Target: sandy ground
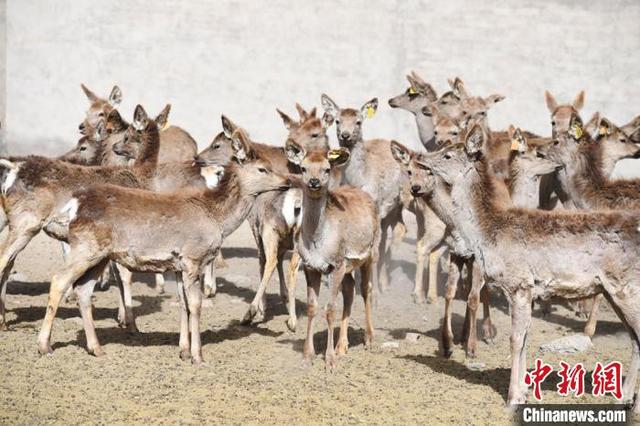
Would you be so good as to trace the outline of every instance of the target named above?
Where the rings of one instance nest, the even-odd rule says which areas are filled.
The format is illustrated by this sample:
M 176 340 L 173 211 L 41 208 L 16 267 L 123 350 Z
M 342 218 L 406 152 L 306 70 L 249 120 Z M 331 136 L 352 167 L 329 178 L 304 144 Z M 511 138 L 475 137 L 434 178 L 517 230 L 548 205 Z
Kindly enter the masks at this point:
M 87 354 L 77 306 L 63 303 L 53 327 L 53 356 L 38 357 L 35 340 L 45 311 L 49 277 L 61 266 L 60 244 L 40 235 L 17 260 L 14 279 L 9 285 L 8 303 L 11 331 L 0 333 L 0 422 L 15 424 L 68 423 L 286 423 L 419 423 L 508 424 L 512 416 L 504 410 L 510 365 L 508 309 L 503 299 L 495 296 L 492 314 L 499 333 L 494 345 L 480 344 L 475 362 L 485 364 L 479 371 L 471 369 L 460 346 L 451 359 L 444 359 L 439 348 L 440 323 L 443 310 L 443 298 L 433 305 L 414 305 L 410 296 L 414 271 L 414 227 L 394 255 L 391 290 L 382 296 L 374 313 L 375 339 L 373 351 L 363 350 L 363 303 L 357 295 L 349 334 L 351 347 L 333 374 L 325 372 L 323 354 L 326 344 L 326 323 L 321 316 L 315 334 L 317 357 L 312 367 L 303 368 L 301 351 L 306 329 L 306 286 L 300 273 L 297 291 L 299 320 L 297 333 L 287 331 L 285 309 L 279 300 L 275 279 L 269 290 L 270 311 L 267 320 L 250 327 L 238 325 L 258 285 L 258 265 L 253 240 L 246 224 L 225 242 L 224 252 L 229 267 L 220 272 L 218 296 L 206 302 L 202 322 L 205 366 L 199 368 L 179 360 L 177 347 L 179 314 L 173 287 L 164 296 L 157 295 L 148 276 L 137 275 L 133 293 L 139 334 L 130 334 L 116 325 L 117 291 L 114 287 L 95 294 L 94 313 L 99 338 L 108 356 L 97 359 Z M 561 358 L 572 364 L 582 361 L 590 372 L 595 362 L 621 361 L 626 369 L 630 356 L 630 342 L 625 330 L 608 307 L 603 310 L 592 350 L 572 356 L 540 355 L 537 348 L 548 340 L 580 331 L 584 323 L 565 307 L 557 306 L 549 318 L 543 320 L 536 311 L 528 351 L 530 368 L 538 355 L 557 369 Z M 584 396 L 577 400 L 556 395 L 556 379 L 548 379 L 544 384 L 543 402 L 613 402 L 612 398 Z M 454 328 L 460 331 L 464 312 L 463 300 L 455 301 Z M 408 331 L 422 335 L 415 344 L 404 339 Z M 398 341 L 399 348 L 382 348 L 383 342 Z M 321 288 L 321 307 L 327 299 L 327 288 Z

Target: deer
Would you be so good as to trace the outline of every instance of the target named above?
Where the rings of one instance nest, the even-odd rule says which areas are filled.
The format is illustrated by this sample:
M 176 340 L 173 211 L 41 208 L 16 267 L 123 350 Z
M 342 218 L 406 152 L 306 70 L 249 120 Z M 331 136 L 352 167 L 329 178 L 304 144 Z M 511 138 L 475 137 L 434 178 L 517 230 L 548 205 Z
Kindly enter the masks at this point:
M 365 119 L 373 117 L 378 107 L 378 99 L 374 98 L 364 103 L 359 109 L 349 108 L 341 108 L 327 95 L 323 94 L 320 99 L 326 115 L 330 116 L 336 125 L 337 137 L 340 146 L 349 150 L 350 154 L 347 164 L 342 168 L 343 182 L 347 184 L 361 189 L 370 195 L 375 201 L 381 222 L 380 226 L 381 230 L 379 253 L 380 257 L 376 273 L 378 288 L 381 292 L 388 288 L 388 267 L 391 256 L 390 250 L 386 247 L 388 229 L 393 228 L 402 221 L 402 189 L 408 185 L 408 180 L 402 170 L 392 157 L 390 149 L 390 141 L 381 139 L 364 140 L 362 133 L 362 125 Z
M 424 162 L 425 169 L 442 178 L 451 188 L 452 209 L 444 221 L 451 221 L 470 245 L 479 262 L 487 284 L 501 289 L 509 302 L 512 320 L 511 343 L 511 373 L 507 403 L 511 408 L 526 401 L 526 341 L 530 330 L 532 301 L 538 298 L 547 299 L 555 296 L 565 298 L 584 298 L 603 293 L 629 331 L 633 346 L 631 366 L 623 387 L 624 398 L 628 401 L 633 399 L 640 360 L 637 337 L 640 330 L 638 319 L 640 266 L 635 262 L 640 252 L 640 235 L 637 216 L 614 211 L 600 212 L 563 212 L 511 208 L 506 182 L 494 175 L 482 151 L 490 136 L 486 129 L 475 123 L 464 137 L 463 149 L 448 148 L 433 155 Z
M 177 126 L 171 126 L 166 121 L 161 123 L 160 142 L 160 147 L 158 158 L 159 163 L 188 161 L 192 160 L 197 153 L 197 144 L 188 132 Z M 78 129 L 82 132 L 86 132 L 95 127 L 99 122 L 104 121 L 115 108 L 121 103 L 122 97 L 122 92 L 118 86 L 114 86 L 110 94 L 108 99 L 101 98 L 83 84 L 80 85 L 90 103 L 85 119 L 80 124 Z M 168 109 L 160 114 L 168 115 Z M 168 104 L 167 108 L 171 108 Z
M 140 145 L 145 147 L 143 154 L 135 162 L 132 168 L 124 167 L 116 167 L 82 166 L 44 157 L 30 156 L 16 161 L 0 160 L 3 175 L 2 194 L 2 203 L 7 219 L 9 233 L 3 242 L 0 256 L 0 327 L 6 329 L 5 313 L 6 291 L 6 282 L 16 257 L 32 239 L 36 235 L 42 230 L 53 238 L 66 242 L 66 227 L 53 220 L 57 213 L 69 200 L 73 191 L 95 183 L 109 183 L 129 187 L 142 187 L 146 178 L 153 173 L 157 163 L 158 141 L 145 131 L 146 123 L 151 122 L 141 105 L 137 105 L 132 123 L 123 139 L 140 141 Z M 135 328 L 129 320 L 130 307 L 118 313 L 120 321 Z
M 640 153 L 640 146 L 631 142 L 622 131 L 605 118 L 598 118 L 596 126 L 589 126 L 597 138 L 593 140 L 590 133 L 583 126 L 579 115 L 573 114 L 568 132 L 573 137 L 556 139 L 548 151 L 549 156 L 556 159 L 564 165 L 564 172 L 559 175 L 560 181 L 574 205 L 577 209 L 640 211 L 640 179 L 621 179 L 611 180 L 606 172 L 613 169 L 617 158 L 636 158 Z M 603 296 L 599 295 L 594 298 L 583 333 L 591 338 L 595 334 L 598 308 Z
M 280 294 L 288 310 L 287 326 L 292 331 L 296 331 L 297 321 L 295 306 L 295 284 L 300 258 L 294 246 L 294 236 L 300 224 L 302 195 L 299 189 L 293 188 L 283 193 L 267 193 L 260 196 L 248 218 L 258 249 L 261 279 L 258 289 L 249 307 L 242 320 L 242 324 L 250 324 L 258 314 L 266 315 L 266 289 L 274 272 L 277 268 L 280 286 Z M 308 112 L 298 104 L 296 106 L 300 121 L 296 121 L 279 109 L 276 109 L 288 132 L 287 141 L 293 141 L 299 145 L 311 150 L 320 149 L 328 150 L 329 146 L 326 131 L 333 121 L 327 116 L 317 118 L 315 108 Z M 300 174 L 297 165 L 289 162 L 283 147 L 276 147 L 253 142 L 251 148 L 261 153 L 273 163 L 275 171 L 285 174 Z M 284 256 L 290 250 L 294 250 L 286 274 L 283 266 Z M 228 134 L 236 129 L 235 124 L 227 119 L 225 123 L 223 118 L 223 127 Z M 293 291 L 287 290 L 293 285 Z
M 299 166 L 302 174 L 295 184 L 302 188 L 302 217 L 299 231 L 296 236 L 296 249 L 303 263 L 307 285 L 307 332 L 303 350 L 304 364 L 311 365 L 315 352 L 313 337 L 314 324 L 318 309 L 318 298 L 321 282 L 325 282 L 330 288 L 329 300 L 325 309 L 328 328 L 328 339 L 325 354 L 325 366 L 328 371 L 334 371 L 338 356 L 346 355 L 348 348 L 348 325 L 354 294 L 355 282 L 351 272 L 360 269 L 361 291 L 365 306 L 365 347 L 370 348 L 373 340 L 372 307 L 372 276 L 380 238 L 380 223 L 375 202 L 367 192 L 351 186 L 343 186 L 333 189 L 329 189 L 332 169 L 345 166 L 349 160 L 349 150 L 345 148 L 330 150 L 308 150 L 289 139 L 285 149 L 290 162 Z M 339 337 L 335 349 L 333 322 L 336 316 L 338 292 L 342 292 L 344 305 Z M 290 287 L 289 294 L 294 290 Z
M 225 166 L 222 179 L 215 188 L 185 190 L 180 192 L 162 194 L 150 191 L 108 185 L 86 188 L 75 192 L 68 204 L 70 253 L 64 268 L 52 277 L 47 310 L 38 338 L 38 349 L 41 354 L 52 354 L 50 342 L 53 321 L 62 295 L 68 286 L 73 286 L 77 294 L 89 353 L 98 357 L 105 354 L 97 338 L 91 312 L 91 297 L 96 275 L 111 259 L 133 271 L 159 271 L 172 270 L 179 273 L 178 287 L 181 309 L 179 348 L 181 359 L 200 365 L 203 361 L 199 327 L 202 299 L 200 276 L 202 268 L 213 260 L 222 243 L 247 217 L 257 196 L 265 192 L 286 190 L 290 187 L 288 179 L 274 172 L 268 160 L 253 155 L 248 146 L 248 137 L 240 130 L 233 135 L 234 161 Z M 158 128 L 152 120 L 146 129 L 157 138 Z
M 456 293 L 463 266 L 467 266 L 470 293 L 462 340 L 465 346 L 466 357 L 472 358 L 476 356 L 477 340 L 475 325 L 475 315 L 479 301 L 483 302 L 484 310 L 484 318 L 482 326 L 484 340 L 490 342 L 495 338 L 496 330 L 491 321 L 490 312 L 490 299 L 488 291 L 483 285 L 478 266 L 474 261 L 471 251 L 457 231 L 448 224 L 444 239 L 450 250 L 451 260 L 445 294 L 445 316 L 442 329 L 442 338 L 444 354 L 448 359 L 453 353 L 453 334 L 451 324 L 451 304 Z M 536 147 L 528 145 L 523 132 L 510 125 L 508 130 L 511 140 L 507 145 L 508 150 L 498 155 L 494 150 L 493 155 L 498 157 L 492 159 L 492 168 L 504 161 L 504 155 L 507 161 L 509 189 L 515 207 L 533 208 L 537 207 L 537 192 L 539 177 L 557 170 L 561 165 L 548 159 L 542 154 L 538 153 Z M 442 180 L 427 172 L 421 164 L 422 154 L 413 151 L 394 141 L 390 147 L 395 159 L 406 168 L 410 177 L 412 196 L 423 199 L 435 212 L 445 212 L 451 209 L 451 203 L 448 191 Z

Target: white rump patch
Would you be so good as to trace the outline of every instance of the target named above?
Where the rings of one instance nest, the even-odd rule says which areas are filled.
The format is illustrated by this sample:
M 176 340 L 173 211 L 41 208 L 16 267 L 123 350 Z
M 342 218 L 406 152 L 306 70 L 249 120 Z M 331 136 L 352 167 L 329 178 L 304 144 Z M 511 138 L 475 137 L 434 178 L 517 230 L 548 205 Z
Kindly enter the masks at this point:
M 217 187 L 224 173 L 224 167 L 220 166 L 207 166 L 201 168 L 200 173 L 205 180 L 207 188 L 212 189 Z
M 5 195 L 15 182 L 17 177 L 18 172 L 20 167 L 16 164 L 5 159 L 0 159 L 0 165 L 8 169 L 9 170 L 5 179 L 0 189 L 3 195 Z
M 69 218 L 69 222 L 73 221 L 76 218 L 79 205 L 78 199 L 76 198 L 72 198 L 60 211 L 61 213 L 66 214 L 67 214 Z
M 290 227 L 295 225 L 299 227 L 301 225 L 302 213 L 302 194 L 301 190 L 297 188 L 293 188 L 286 191 L 284 198 L 282 209 L 282 213 L 286 223 Z

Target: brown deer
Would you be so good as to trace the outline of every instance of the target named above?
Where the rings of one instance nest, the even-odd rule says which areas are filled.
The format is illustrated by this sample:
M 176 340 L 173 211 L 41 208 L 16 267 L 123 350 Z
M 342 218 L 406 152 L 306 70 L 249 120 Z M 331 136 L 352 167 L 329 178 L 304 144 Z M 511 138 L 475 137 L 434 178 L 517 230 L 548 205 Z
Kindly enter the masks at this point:
M 292 255 L 286 275 L 282 264 L 287 251 L 294 249 L 294 233 L 299 226 L 301 210 L 301 194 L 299 189 L 293 188 L 284 193 L 267 193 L 260 196 L 248 218 L 258 249 L 261 278 L 259 287 L 243 319 L 244 324 L 251 323 L 259 312 L 264 317 L 266 310 L 266 289 L 274 272 L 277 268 L 280 286 L 280 294 L 288 308 L 289 316 L 287 323 L 290 330 L 295 331 L 297 321 L 295 309 L 295 292 L 288 291 L 291 282 L 294 287 L 300 258 L 295 250 Z M 326 130 L 331 123 L 329 117 L 318 118 L 314 109 L 307 113 L 300 105 L 295 104 L 300 118 L 297 122 L 280 110 L 277 110 L 288 131 L 287 140 L 309 149 L 329 149 Z M 283 148 L 253 142 L 250 147 L 273 162 L 275 171 L 283 174 L 300 172 L 297 166 L 289 162 Z M 230 120 L 223 119 L 223 127 L 227 133 L 235 131 L 236 127 Z
M 135 160 L 133 167 L 80 166 L 57 160 L 31 156 L 17 161 L 1 160 L 0 165 L 3 169 L 2 202 L 7 219 L 9 233 L 3 242 L 0 252 L 0 326 L 6 328 L 5 316 L 6 282 L 16 257 L 40 230 L 61 241 L 66 241 L 66 225 L 53 220 L 61 208 L 67 204 L 73 191 L 95 184 L 108 183 L 128 187 L 143 187 L 149 176 L 153 175 L 157 164 L 158 142 L 146 128 L 153 121 L 148 119 L 144 109 L 137 105 L 132 124 L 125 133 L 124 140 L 137 140 L 144 149 L 143 154 Z
M 169 126 L 167 121 L 160 123 L 161 127 L 160 138 L 160 147 L 158 157 L 158 163 L 189 161 L 197 154 L 197 145 L 194 139 L 184 130 L 176 126 Z M 115 85 L 108 99 L 100 98 L 83 84 L 81 86 L 90 103 L 85 119 L 79 126 L 80 131 L 84 133 L 96 127 L 97 123 L 105 120 L 122 100 L 122 91 Z M 160 114 L 168 115 L 168 109 Z M 168 104 L 166 108 L 171 108 Z
M 200 278 L 201 268 L 213 260 L 224 239 L 244 221 L 258 195 L 270 191 L 280 191 L 289 188 L 288 179 L 273 172 L 268 160 L 251 156 L 246 136 L 241 130 L 232 135 L 236 162 L 232 162 L 226 167 L 221 180 L 215 189 L 185 190 L 178 193 L 163 194 L 114 186 L 93 187 L 75 192 L 70 203 L 68 240 L 71 248 L 65 267 L 52 278 L 47 311 L 38 339 L 38 346 L 41 354 L 51 353 L 50 340 L 52 325 L 60 299 L 67 287 L 75 285 L 87 340 L 87 350 L 96 356 L 104 355 L 96 335 L 91 312 L 91 295 L 95 282 L 95 275 L 111 260 L 136 271 L 158 271 L 173 270 L 180 273 L 178 288 L 181 303 L 180 346 L 182 360 L 191 359 L 194 364 L 203 362 L 199 326 L 202 299 Z M 152 136 L 158 132 L 156 124 L 151 120 L 148 129 Z
M 378 107 L 378 100 L 375 98 L 363 104 L 359 109 L 349 108 L 341 108 L 330 98 L 324 93 L 321 98 L 322 106 L 326 115 L 330 116 L 336 125 L 338 142 L 341 147 L 348 149 L 350 154 L 348 162 L 342 169 L 343 183 L 359 188 L 369 194 L 376 204 L 381 223 L 380 246 L 378 250 L 380 257 L 377 269 L 377 278 L 378 288 L 382 291 L 388 288 L 388 267 L 391 256 L 390 249 L 387 249 L 387 234 L 389 228 L 393 228 L 402 221 L 402 192 L 404 187 L 408 188 L 408 180 L 405 173 L 394 159 L 390 150 L 390 141 L 381 139 L 364 140 L 362 133 L 362 126 L 365 119 L 373 117 Z
M 336 367 L 336 355 L 345 355 L 348 348 L 348 325 L 354 294 L 355 283 L 351 272 L 359 268 L 361 276 L 361 291 L 365 306 L 366 323 L 365 346 L 370 348 L 373 337 L 371 310 L 372 274 L 380 237 L 380 226 L 375 203 L 367 193 L 354 187 L 344 186 L 330 190 L 331 168 L 342 167 L 349 161 L 349 151 L 344 148 L 333 150 L 307 150 L 290 139 L 285 147 L 289 161 L 299 166 L 302 174 L 299 184 L 302 188 L 303 197 L 301 226 L 296 239 L 296 248 L 303 262 L 308 290 L 307 313 L 308 319 L 307 334 L 304 345 L 304 362 L 310 364 L 315 354 L 313 339 L 314 323 L 318 308 L 318 297 L 321 281 L 329 284 L 330 294 L 326 309 L 326 316 L 328 327 L 328 337 L 325 361 L 327 369 L 331 371 Z M 343 294 L 344 306 L 338 342 L 334 350 L 333 322 L 336 316 L 338 292 Z
M 633 344 L 632 362 L 623 388 L 624 400 L 632 400 L 636 384 L 640 357 L 638 346 L 640 293 L 637 289 L 640 277 L 640 268 L 636 260 L 640 252 L 640 236 L 637 216 L 614 212 L 551 212 L 511 208 L 506 183 L 494 175 L 482 150 L 490 134 L 477 123 L 466 133 L 464 150 L 448 149 L 434 155 L 426 162 L 425 167 L 444 180 L 451 188 L 452 209 L 445 221 L 451 221 L 473 248 L 474 254 L 480 263 L 487 283 L 502 290 L 509 301 L 512 320 L 511 349 L 511 375 L 507 404 L 511 407 L 526 401 L 526 342 L 530 327 L 532 301 L 537 298 L 546 299 L 556 296 L 566 298 L 585 298 L 603 292 L 624 324 L 628 326 Z

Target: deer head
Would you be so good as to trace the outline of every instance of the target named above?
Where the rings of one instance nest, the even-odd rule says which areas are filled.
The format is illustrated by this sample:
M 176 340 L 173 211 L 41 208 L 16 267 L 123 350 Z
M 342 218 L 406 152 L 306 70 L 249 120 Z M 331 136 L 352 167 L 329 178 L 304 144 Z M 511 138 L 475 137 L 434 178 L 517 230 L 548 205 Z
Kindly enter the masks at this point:
M 61 160 L 77 164 L 88 165 L 94 165 L 99 164 L 100 159 L 103 149 L 103 141 L 109 136 L 104 122 L 99 122 L 91 135 L 82 136 L 75 147 L 67 153 L 60 157 Z
M 433 173 L 424 160 L 424 155 L 413 151 L 396 141 L 391 141 L 391 151 L 394 158 L 406 171 L 409 177 L 411 194 L 415 197 L 421 197 L 430 194 L 434 190 L 436 182 Z
M 422 114 L 422 110 L 428 103 L 437 101 L 437 94 L 431 85 L 427 83 L 414 72 L 412 70 L 411 74 L 406 76 L 409 83 L 409 86 L 403 93 L 392 98 L 388 102 L 390 107 L 403 109 L 409 111 L 415 115 Z
M 149 152 L 148 140 L 149 132 L 153 131 L 157 133 L 158 129 L 157 121 L 149 119 L 145 110 L 141 105 L 137 105 L 134 111 L 133 120 L 123 133 L 121 140 L 113 144 L 112 148 L 115 153 L 130 160 L 147 160 L 142 158 L 145 153 Z M 157 152 L 157 147 L 153 147 L 153 152 Z
M 194 162 L 202 166 L 207 165 L 226 165 L 232 158 L 234 154 L 231 137 L 238 128 L 233 122 L 224 115 L 221 116 L 223 131 L 217 135 L 215 137 L 208 147 L 199 153 L 194 160 Z
M 364 103 L 360 109 L 347 108 L 341 109 L 327 94 L 322 94 L 321 99 L 321 103 L 326 115 L 336 124 L 337 137 L 340 146 L 350 149 L 358 143 L 362 141 L 362 125 L 365 120 L 374 116 L 378 106 L 378 99 L 374 98 Z
M 510 148 L 511 153 L 510 158 L 510 177 L 514 177 L 516 174 L 531 179 L 536 179 L 544 175 L 552 173 L 564 167 L 560 162 L 555 161 L 547 156 L 544 152 L 538 151 L 537 147 L 530 145 L 520 128 L 516 128 L 511 125 L 508 129 Z
M 325 114 L 322 118 L 317 118 L 315 107 L 311 112 L 307 113 L 298 105 L 297 106 L 301 119 L 297 122 L 278 109 L 276 110 L 282 119 L 285 126 L 289 131 L 287 139 L 294 142 L 308 150 L 323 149 L 328 149 L 329 145 L 326 130 L 332 123 L 331 117 Z
M 79 125 L 79 129 L 82 134 L 86 134 L 96 127 L 99 122 L 104 121 L 111 111 L 121 103 L 122 97 L 122 92 L 118 86 L 113 86 L 113 87 L 108 99 L 100 98 L 83 84 L 81 84 L 81 87 L 90 102 L 90 105 L 86 113 L 85 120 Z
M 579 111 L 583 108 L 584 104 L 585 92 L 583 91 L 578 93 L 571 104 L 567 104 L 559 105 L 554 96 L 549 91 L 545 91 L 545 101 L 548 109 L 551 114 L 552 136 L 553 138 L 562 133 L 570 131 L 570 122 L 574 116 L 579 116 Z
M 289 162 L 299 166 L 302 174 L 301 181 L 305 192 L 313 198 L 319 198 L 327 192 L 332 168 L 341 167 L 348 162 L 350 155 L 348 150 L 344 148 L 340 148 L 331 150 L 314 150 L 308 151 L 300 145 L 293 141 L 288 140 L 285 149 Z

